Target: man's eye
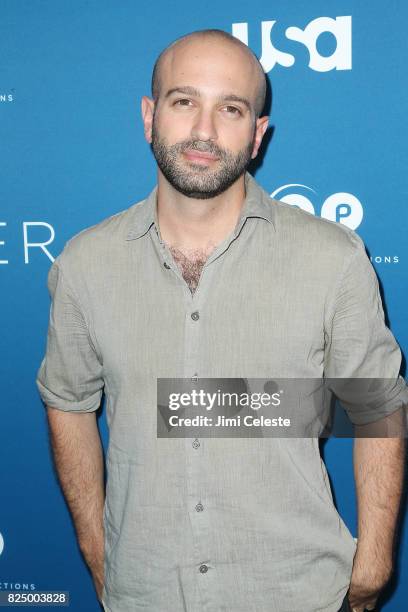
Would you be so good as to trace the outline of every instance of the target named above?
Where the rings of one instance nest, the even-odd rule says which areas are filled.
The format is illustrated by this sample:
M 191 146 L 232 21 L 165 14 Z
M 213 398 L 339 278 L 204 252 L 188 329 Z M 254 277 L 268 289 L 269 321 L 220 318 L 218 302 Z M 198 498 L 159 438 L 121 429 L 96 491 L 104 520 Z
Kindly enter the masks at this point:
M 180 99 L 175 101 L 175 105 L 188 106 L 191 101 L 188 99 Z
M 236 115 L 240 115 L 241 113 L 240 109 L 236 108 L 238 107 L 230 106 L 226 106 L 225 109 L 226 109 L 228 113 Z

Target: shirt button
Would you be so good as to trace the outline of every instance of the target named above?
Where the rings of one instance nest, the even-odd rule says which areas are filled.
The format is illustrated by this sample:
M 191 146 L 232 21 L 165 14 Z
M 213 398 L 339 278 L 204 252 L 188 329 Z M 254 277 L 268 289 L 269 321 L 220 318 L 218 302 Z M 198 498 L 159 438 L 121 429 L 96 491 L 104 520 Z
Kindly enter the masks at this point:
M 198 439 L 195 439 L 192 444 L 192 445 L 194 448 L 198 448 L 200 445 L 200 443 Z
M 202 503 L 198 503 L 195 507 L 196 511 L 199 512 L 204 510 L 204 505 L 203 507 Z
M 167 262 L 163 262 L 165 263 L 163 264 L 166 269 L 170 269 L 170 266 Z
M 197 311 L 193 311 L 195 312 L 191 313 L 191 318 L 195 321 L 199 319 L 199 312 Z
M 200 564 L 199 571 L 202 573 L 206 573 L 208 570 L 208 566 L 206 564 L 202 564 L 201 566 Z

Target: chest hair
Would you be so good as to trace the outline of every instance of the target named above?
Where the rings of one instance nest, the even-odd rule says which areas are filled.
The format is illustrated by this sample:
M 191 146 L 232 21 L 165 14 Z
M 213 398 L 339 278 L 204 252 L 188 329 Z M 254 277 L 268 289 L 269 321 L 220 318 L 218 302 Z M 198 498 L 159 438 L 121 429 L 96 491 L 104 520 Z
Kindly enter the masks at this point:
M 191 250 L 184 252 L 177 248 L 169 245 L 169 249 L 180 271 L 192 294 L 193 294 L 198 285 L 202 270 L 203 267 L 210 254 L 214 250 L 215 245 L 204 250 L 204 249 Z

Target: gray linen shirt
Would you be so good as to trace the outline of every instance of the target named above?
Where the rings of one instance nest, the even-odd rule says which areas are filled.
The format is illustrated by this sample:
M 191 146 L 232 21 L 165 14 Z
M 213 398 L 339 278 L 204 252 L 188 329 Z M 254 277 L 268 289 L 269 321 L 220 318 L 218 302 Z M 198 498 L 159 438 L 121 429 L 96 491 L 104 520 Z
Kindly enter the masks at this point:
M 48 284 L 52 302 L 46 355 L 39 370 L 37 384 L 44 403 L 62 411 L 92 412 L 98 408 L 104 388 L 109 432 L 105 512 L 105 567 L 104 608 L 111 612 L 151 611 L 156 612 L 337 612 L 348 589 L 356 543 L 334 506 L 328 477 L 316 438 L 278 438 L 158 439 L 156 429 L 157 377 L 251 377 L 255 378 L 394 377 L 400 394 L 405 392 L 405 382 L 399 375 L 401 351 L 385 323 L 377 279 L 360 238 L 350 229 L 273 200 L 247 172 L 245 202 L 234 231 L 210 254 L 193 296 L 161 237 L 157 222 L 156 187 L 146 199 L 73 237 L 51 267 Z

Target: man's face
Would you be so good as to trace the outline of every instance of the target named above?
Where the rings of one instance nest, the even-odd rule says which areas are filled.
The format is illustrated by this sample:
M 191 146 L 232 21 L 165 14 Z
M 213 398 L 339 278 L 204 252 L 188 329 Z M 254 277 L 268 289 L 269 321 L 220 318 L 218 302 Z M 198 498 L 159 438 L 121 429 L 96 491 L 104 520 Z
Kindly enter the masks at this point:
M 161 172 L 173 187 L 186 196 L 200 199 L 213 198 L 228 189 L 245 171 L 252 157 L 256 156 L 260 127 L 256 121 L 254 108 L 256 98 L 257 76 L 251 61 L 243 51 L 227 42 L 208 39 L 196 39 L 183 42 L 169 53 L 162 65 L 160 96 L 154 108 L 150 137 L 153 152 Z

